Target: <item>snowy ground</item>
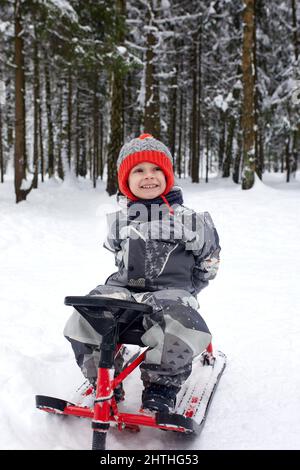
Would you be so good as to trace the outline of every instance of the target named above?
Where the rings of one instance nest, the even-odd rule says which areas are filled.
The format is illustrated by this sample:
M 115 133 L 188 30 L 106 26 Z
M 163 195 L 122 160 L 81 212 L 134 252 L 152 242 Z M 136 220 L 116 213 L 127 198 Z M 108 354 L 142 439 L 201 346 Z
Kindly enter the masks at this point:
M 108 438 L 108 449 L 300 449 L 300 360 L 299 347 L 300 327 L 299 304 L 300 297 L 299 282 L 300 255 L 299 244 L 300 222 L 300 187 L 299 178 L 286 185 L 282 175 L 268 175 L 264 183 L 258 182 L 253 190 L 244 192 L 230 181 L 215 179 L 208 184 L 193 185 L 186 181 L 180 183 L 184 190 L 185 204 L 199 211 L 209 210 L 220 234 L 222 262 L 218 277 L 199 296 L 201 311 L 214 336 L 214 343 L 228 355 L 228 365 L 218 389 L 203 433 L 196 441 L 186 443 L 174 435 L 144 428 L 137 436 L 112 430 Z M 113 256 L 101 247 L 105 231 L 104 211 L 115 207 L 114 199 L 106 195 L 103 182 L 95 191 L 88 181 L 75 182 L 70 180 L 62 184 L 55 181 L 47 182 L 29 195 L 27 202 L 15 205 L 12 181 L 0 185 L 0 326 L 1 330 L 0 413 L 0 449 L 89 449 L 91 442 L 90 423 L 80 418 L 51 416 L 35 409 L 34 394 L 47 394 L 69 399 L 82 380 L 69 345 L 62 335 L 63 326 L 71 311 L 63 302 L 65 295 L 83 295 L 105 280 L 114 269 Z M 124 383 L 133 407 L 138 407 L 141 387 L 138 373 Z

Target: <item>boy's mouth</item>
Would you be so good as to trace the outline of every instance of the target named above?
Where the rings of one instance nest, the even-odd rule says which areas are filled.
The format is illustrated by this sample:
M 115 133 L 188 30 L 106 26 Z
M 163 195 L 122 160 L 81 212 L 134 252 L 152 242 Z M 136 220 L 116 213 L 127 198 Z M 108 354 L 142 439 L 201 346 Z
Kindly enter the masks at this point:
M 144 185 L 139 188 L 144 189 L 153 189 L 159 186 L 156 184 L 152 184 L 150 185 Z

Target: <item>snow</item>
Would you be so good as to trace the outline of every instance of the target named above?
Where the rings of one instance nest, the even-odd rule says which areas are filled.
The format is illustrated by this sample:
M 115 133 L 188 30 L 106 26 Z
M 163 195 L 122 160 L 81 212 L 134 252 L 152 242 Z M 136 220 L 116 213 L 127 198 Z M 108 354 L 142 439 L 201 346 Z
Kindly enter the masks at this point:
M 226 101 L 223 97 L 222 95 L 218 95 L 214 98 L 214 102 L 217 108 L 222 109 L 223 113 L 224 111 L 225 113 L 228 108 L 228 105 Z
M 283 174 L 265 175 L 264 184 L 257 179 L 253 190 L 243 191 L 229 180 L 214 178 L 208 183 L 192 184 L 186 180 L 177 181 L 183 187 L 185 204 L 197 210 L 210 212 L 219 232 L 222 248 L 220 273 L 199 296 L 200 310 L 213 334 L 215 346 L 227 354 L 228 364 L 217 391 L 202 435 L 194 440 L 185 441 L 175 434 L 144 427 L 138 435 L 111 429 L 108 438 L 108 449 L 132 449 L 299 449 L 300 437 L 300 373 L 299 337 L 300 333 L 299 306 L 300 230 L 299 197 L 300 183 L 295 178 L 287 185 Z M 12 180 L 0 185 L 0 256 L 1 366 L 0 373 L 1 393 L 0 448 L 5 449 L 89 449 L 91 445 L 91 429 L 89 420 L 52 416 L 35 409 L 34 394 L 46 394 L 69 399 L 83 380 L 69 344 L 62 335 L 64 325 L 72 310 L 63 303 L 65 295 L 84 295 L 98 284 L 102 284 L 114 268 L 113 255 L 101 247 L 106 230 L 104 213 L 116 209 L 115 199 L 106 195 L 104 181 L 94 190 L 89 181 L 69 179 L 65 183 L 49 180 L 30 193 L 26 202 L 15 205 Z M 137 372 L 123 383 L 128 397 L 127 408 L 134 412 L 139 409 L 142 386 Z
M 61 16 L 65 16 L 69 17 L 70 20 L 76 22 L 78 21 L 78 17 L 76 12 L 67 0 L 46 0 L 46 4 L 47 3 L 54 8 L 58 9 L 60 12 Z
M 4 106 L 5 104 L 5 99 L 6 101 L 5 94 L 5 82 L 2 80 L 0 80 L 0 106 Z
M 124 55 L 128 52 L 127 51 L 126 47 L 122 46 L 117 46 L 117 49 L 120 55 Z
M 0 33 L 4 33 L 5 32 L 7 27 L 9 26 L 9 22 L 4 21 L 0 19 Z
M 161 0 L 161 9 L 163 10 L 167 10 L 171 8 L 170 1 L 168 0 Z

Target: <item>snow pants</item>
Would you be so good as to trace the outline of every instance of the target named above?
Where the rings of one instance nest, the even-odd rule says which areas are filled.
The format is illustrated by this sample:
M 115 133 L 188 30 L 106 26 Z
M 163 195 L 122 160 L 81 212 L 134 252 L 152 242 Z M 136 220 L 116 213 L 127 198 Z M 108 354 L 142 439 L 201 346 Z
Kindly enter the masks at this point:
M 181 386 L 191 373 L 193 358 L 203 352 L 211 341 L 211 335 L 205 322 L 197 310 L 199 305 L 195 297 L 187 291 L 179 289 L 165 289 L 152 292 L 141 292 L 137 293 L 125 288 L 106 284 L 97 286 L 88 295 L 103 296 L 144 303 L 152 306 L 153 314 L 144 316 L 143 325 L 145 332 L 141 338 L 143 344 L 151 349 L 147 350 L 145 361 L 140 365 L 142 379 L 145 386 L 150 383 L 156 383 L 166 385 Z M 99 346 L 101 342 L 101 337 L 92 327 L 75 309 L 64 329 L 64 335 L 71 343 L 77 362 L 86 378 L 92 381 L 96 379 L 99 360 Z

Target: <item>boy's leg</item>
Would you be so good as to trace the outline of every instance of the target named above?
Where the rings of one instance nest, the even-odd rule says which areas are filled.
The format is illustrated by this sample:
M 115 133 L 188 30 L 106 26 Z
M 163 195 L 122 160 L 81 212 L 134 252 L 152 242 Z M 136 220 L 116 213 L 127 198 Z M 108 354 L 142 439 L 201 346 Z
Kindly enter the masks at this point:
M 65 336 L 68 341 L 70 341 L 75 357 L 76 361 L 82 372 L 85 378 L 89 380 L 90 383 L 94 385 L 96 380 L 97 373 L 100 356 L 100 352 L 99 348 L 94 345 L 88 344 L 83 343 L 67 336 Z
M 100 356 L 99 347 L 101 343 L 101 337 L 83 317 L 75 310 L 67 322 L 64 329 L 64 335 L 71 344 L 74 352 L 77 363 L 81 369 L 83 374 L 91 383 L 95 382 L 97 376 L 99 360 Z M 126 300 L 134 300 L 131 296 L 131 292 L 125 288 L 106 285 L 99 285 L 87 295 L 99 295 Z M 121 367 L 121 359 L 119 358 L 115 367 Z
M 152 384 L 176 387 L 178 390 L 191 373 L 193 358 L 204 351 L 211 341 L 211 335 L 205 322 L 197 310 L 199 305 L 195 297 L 185 290 L 167 289 L 158 291 L 133 295 L 137 301 L 152 305 L 155 314 L 144 317 L 144 325 L 146 332 L 142 337 L 143 343 L 151 348 L 147 353 L 145 361 L 141 366 L 141 376 L 145 386 Z

